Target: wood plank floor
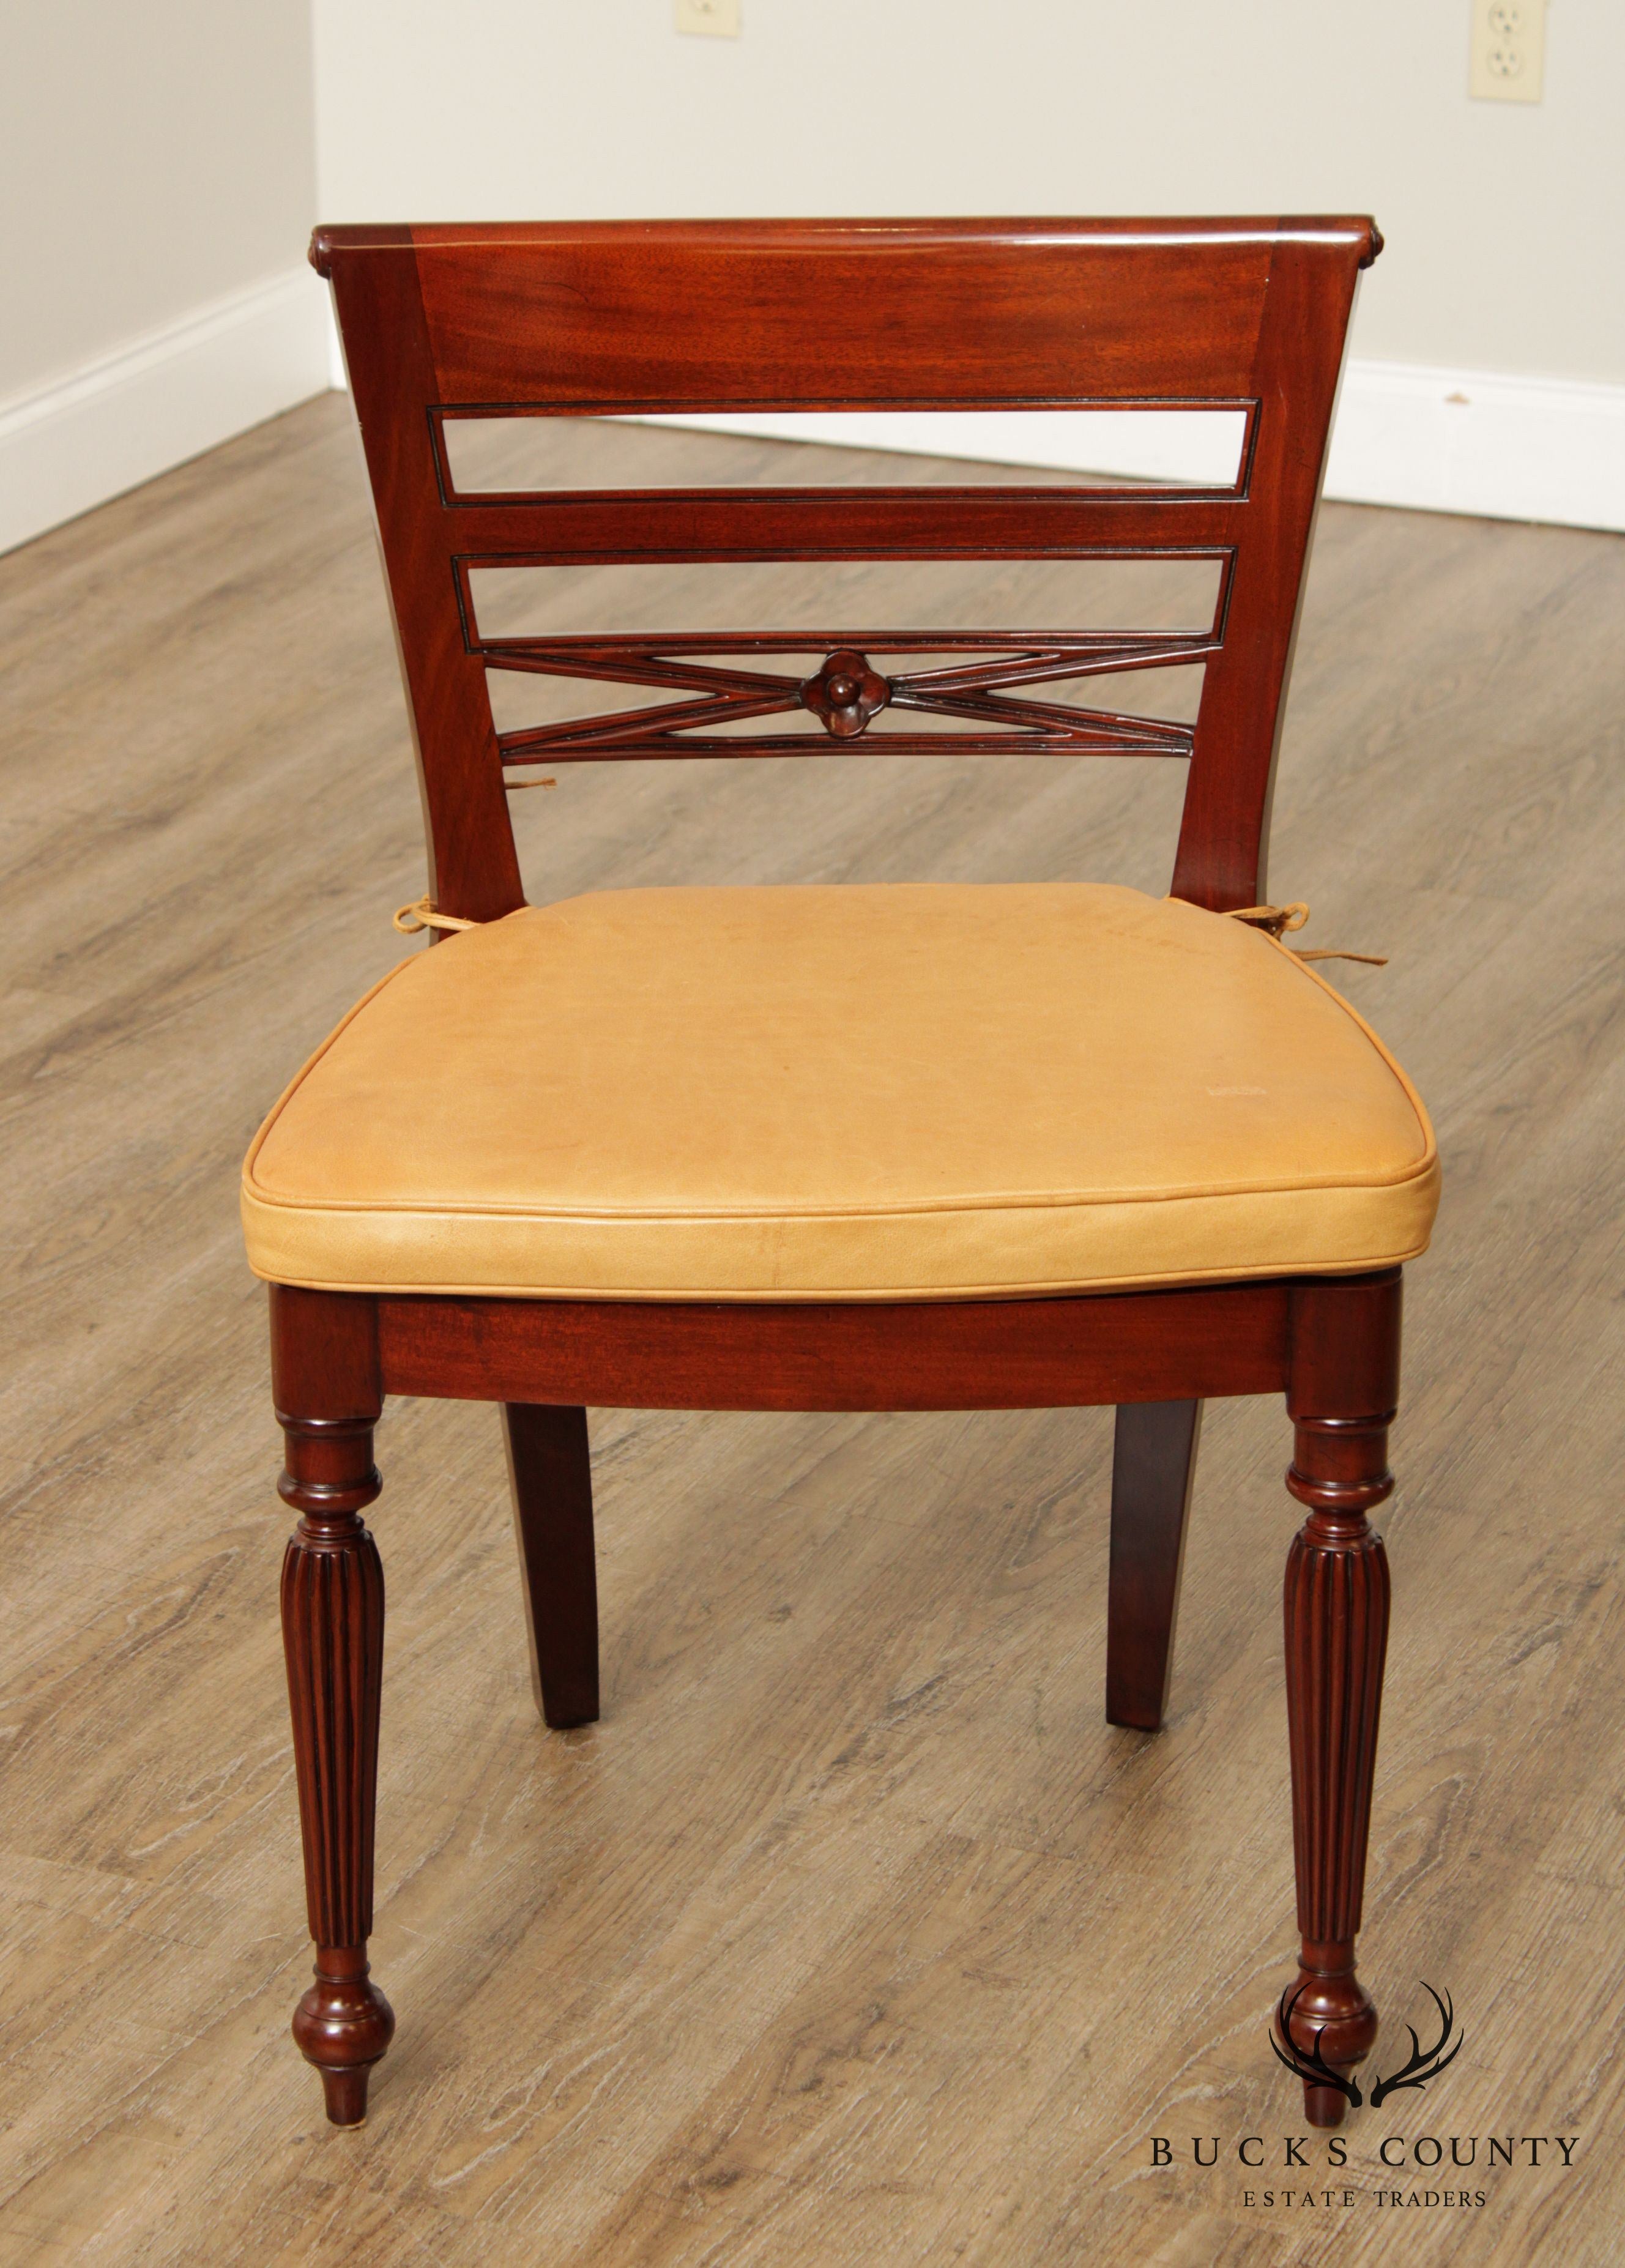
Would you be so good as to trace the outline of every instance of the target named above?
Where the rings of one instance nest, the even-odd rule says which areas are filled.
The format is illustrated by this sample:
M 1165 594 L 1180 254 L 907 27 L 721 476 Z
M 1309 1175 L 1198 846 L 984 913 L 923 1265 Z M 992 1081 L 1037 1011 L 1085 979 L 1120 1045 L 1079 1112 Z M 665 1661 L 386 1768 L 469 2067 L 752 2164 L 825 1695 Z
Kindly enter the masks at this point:
M 4 1667 L 0 1673 L 0 2261 L 797 2268 L 1407 2261 L 1617 2261 L 1625 2016 L 1619 1126 L 1625 1118 L 1625 541 L 1588 534 L 1334 507 L 1322 522 L 1276 803 L 1275 888 L 1314 902 L 1313 940 L 1393 952 L 1342 978 L 1430 1099 L 1447 1173 L 1437 1249 L 1412 1270 L 1399 1493 L 1386 1516 L 1396 1594 L 1363 1962 L 1396 2038 L 1430 1979 L 1453 1992 L 1467 2046 L 1441 2080 L 1350 2123 L 1346 2176 L 1282 2169 L 1302 2112 L 1264 2037 L 1293 1943 L 1278 1587 L 1291 1530 L 1283 1411 L 1260 1402 L 1209 1413 L 1167 1731 L 1150 1742 L 1102 1722 L 1108 1414 L 802 1418 L 595 1413 L 607 1714 L 580 1734 L 546 1736 L 533 1714 L 496 1418 L 479 1408 L 407 1403 L 386 1413 L 376 1528 L 389 1580 L 375 1966 L 401 2018 L 364 2130 L 335 2134 L 285 2029 L 308 1965 L 275 1598 L 283 1535 L 260 1292 L 241 1263 L 234 1182 L 253 1127 L 302 1054 L 398 954 L 388 911 L 423 888 L 417 799 L 349 409 L 328 396 L 0 562 L 4 779 Z M 1095 876 L 1165 888 L 1180 786 L 1177 765 L 747 762 L 575 769 L 518 805 L 532 896 L 651 881 Z M 647 435 L 667 466 L 784 477 L 783 446 Z M 1446 2137 L 1438 2173 L 1379 2168 L 1379 2140 Z M 1487 2137 L 1562 2135 L 1539 2164 L 1486 2170 Z M 1482 2205 L 1379 2205 L 1468 2182 Z M 1448 2137 L 1480 2137 L 1473 2170 L 1452 2172 Z M 1237 2165 L 1246 2135 L 1265 2138 L 1267 2171 Z

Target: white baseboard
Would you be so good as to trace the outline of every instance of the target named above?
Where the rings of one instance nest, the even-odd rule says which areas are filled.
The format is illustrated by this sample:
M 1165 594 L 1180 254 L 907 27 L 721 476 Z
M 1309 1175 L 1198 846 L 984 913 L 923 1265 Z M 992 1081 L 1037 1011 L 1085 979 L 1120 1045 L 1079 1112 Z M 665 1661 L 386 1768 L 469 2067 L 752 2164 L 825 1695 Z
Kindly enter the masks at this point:
M 0 552 L 24 542 L 327 388 L 329 382 L 326 291 L 304 266 L 217 301 L 48 385 L 0 403 Z
M 1345 376 L 1326 482 L 1327 496 L 1343 500 L 1625 532 L 1625 387 L 1353 360 Z
M 326 291 L 303 267 L 208 307 L 51 385 L 0 405 L 0 551 L 4 551 L 344 379 Z M 1355 359 L 1346 372 L 1326 482 L 1327 496 L 1341 500 L 1625 532 L 1625 387 Z M 1196 441 L 1208 421 L 1175 413 L 1152 421 L 1125 416 L 1116 434 L 1097 421 L 1087 437 L 1087 461 L 1055 453 L 1062 468 L 1152 477 L 1213 477 Z M 830 420 L 829 439 L 945 454 L 942 428 L 890 416 L 860 433 L 861 418 Z M 751 414 L 680 420 L 725 431 L 805 439 L 813 420 Z
M 1355 360 L 1345 373 L 1326 482 L 1326 495 L 1340 500 L 1625 532 L 1625 387 Z M 1060 447 L 1046 460 L 1067 469 L 1159 478 L 1213 478 L 1196 438 L 1206 424 L 1199 412 L 1099 419 L 1077 453 Z M 916 453 L 960 454 L 957 444 L 945 446 L 944 430 L 899 414 L 870 420 L 858 412 L 845 419 L 776 418 L 769 413 L 661 421 L 770 437 L 839 440 L 849 446 L 891 446 Z

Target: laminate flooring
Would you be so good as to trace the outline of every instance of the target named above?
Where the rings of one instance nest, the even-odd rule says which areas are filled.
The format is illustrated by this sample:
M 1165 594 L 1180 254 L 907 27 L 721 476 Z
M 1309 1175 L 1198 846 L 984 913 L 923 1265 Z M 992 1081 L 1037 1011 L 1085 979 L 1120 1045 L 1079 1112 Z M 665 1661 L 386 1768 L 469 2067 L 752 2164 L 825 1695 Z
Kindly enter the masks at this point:
M 548 1736 L 533 1713 L 496 1416 L 473 1405 L 392 1403 L 379 1434 L 386 1492 L 371 1515 L 389 1580 L 374 1965 L 401 2019 L 362 2130 L 331 2132 L 286 2025 L 309 1970 L 276 1599 L 283 1537 L 261 1293 L 240 1257 L 234 1184 L 247 1138 L 292 1068 L 401 949 L 389 911 L 423 887 L 418 801 L 349 405 L 328 395 L 0 560 L 4 775 L 4 1646 L 0 1670 L 0 2263 L 534 2264 L 557 2268 L 1048 2268 L 1054 2263 L 1614 2262 L 1625 2200 L 1625 1684 L 1621 1674 L 1620 1125 L 1625 1118 L 1625 541 L 1586 533 L 1335 506 L 1322 517 L 1276 794 L 1274 887 L 1315 907 L 1309 941 L 1390 951 L 1390 967 L 1333 971 L 1413 1073 L 1437 1116 L 1446 1184 L 1435 1250 L 1410 1271 L 1398 1495 L 1384 1513 L 1395 1598 L 1361 1963 L 1387 2020 L 1380 2065 L 1448 1988 L 1466 2044 L 1440 2079 L 1349 2122 L 1346 2169 L 1283 2165 L 1302 2109 L 1265 2036 L 1294 1945 L 1279 1591 L 1293 1507 L 1278 1403 L 1210 1407 L 1198 1476 L 1168 1727 L 1149 1740 L 1102 1721 L 1109 1412 L 835 1418 L 593 1412 L 607 1713 L 596 1728 Z M 575 768 L 515 804 L 532 897 L 651 882 L 1091 877 L 1167 887 L 1182 768 L 1143 762 L 717 759 Z M 651 431 L 621 438 L 650 477 L 797 479 L 792 446 Z M 1100 598 L 1057 566 L 1022 587 L 1046 606 Z M 709 570 L 707 607 L 748 604 L 749 569 Z M 898 607 L 930 596 L 891 568 Z

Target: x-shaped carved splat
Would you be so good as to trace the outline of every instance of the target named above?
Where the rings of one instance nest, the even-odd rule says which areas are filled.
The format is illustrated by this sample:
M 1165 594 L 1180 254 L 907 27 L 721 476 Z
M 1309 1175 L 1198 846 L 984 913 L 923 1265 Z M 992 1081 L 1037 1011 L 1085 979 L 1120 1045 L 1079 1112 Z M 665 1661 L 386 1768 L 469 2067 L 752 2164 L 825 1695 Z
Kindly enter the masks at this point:
M 884 707 L 898 712 L 897 726 L 868 745 L 884 755 L 1013 753 L 1189 756 L 1194 740 L 1190 726 L 1158 718 L 1022 697 L 1026 688 L 1123 671 L 1197 662 L 1219 650 L 1218 632 L 1153 630 L 1070 632 L 1048 637 L 1011 632 L 939 632 L 858 633 L 685 632 L 673 635 L 480 640 L 470 647 L 493 669 L 648 687 L 693 697 L 556 721 L 498 734 L 504 764 L 585 760 L 598 755 L 816 755 L 820 746 L 855 744 Z M 973 659 L 884 676 L 871 665 L 864 646 L 934 658 L 963 650 Z M 800 709 L 820 718 L 827 741 L 792 733 L 735 735 L 740 723 L 785 717 Z M 820 651 L 827 659 L 806 679 L 739 663 L 739 659 Z M 950 720 L 952 733 L 911 729 L 915 717 Z

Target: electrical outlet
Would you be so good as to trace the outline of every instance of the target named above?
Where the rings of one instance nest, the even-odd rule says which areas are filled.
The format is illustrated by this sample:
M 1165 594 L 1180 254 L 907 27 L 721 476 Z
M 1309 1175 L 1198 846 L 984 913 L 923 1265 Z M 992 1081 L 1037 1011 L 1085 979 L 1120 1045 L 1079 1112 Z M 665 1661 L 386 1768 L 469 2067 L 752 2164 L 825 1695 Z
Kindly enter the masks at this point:
M 679 33 L 737 38 L 740 35 L 740 0 L 675 0 L 675 25 Z
M 1472 0 L 1472 24 L 1469 69 L 1469 95 L 1474 99 L 1538 104 L 1542 96 L 1545 20 L 1545 0 Z

